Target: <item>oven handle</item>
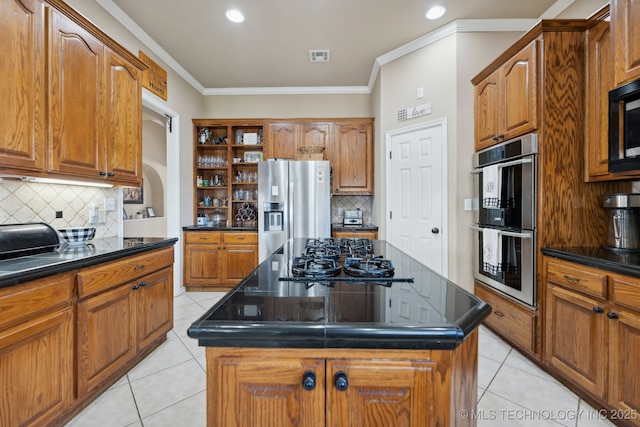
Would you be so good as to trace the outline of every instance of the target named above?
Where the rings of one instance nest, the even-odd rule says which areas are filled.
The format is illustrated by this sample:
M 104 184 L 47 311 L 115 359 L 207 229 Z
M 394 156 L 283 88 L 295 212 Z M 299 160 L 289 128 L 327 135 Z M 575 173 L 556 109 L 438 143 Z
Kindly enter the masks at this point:
M 523 158 L 512 161 L 497 164 L 500 169 L 501 168 L 509 167 L 511 166 L 532 163 L 532 159 L 530 158 L 524 157 L 526 158 Z M 473 174 L 478 174 L 482 172 L 482 168 L 478 168 L 470 172 Z
M 501 235 L 502 235 L 510 237 L 523 238 L 532 238 L 532 232 L 528 232 L 520 233 L 505 231 L 500 230 L 497 232 Z M 477 231 L 482 232 L 484 228 L 482 227 L 475 226 L 471 226 L 471 229 Z

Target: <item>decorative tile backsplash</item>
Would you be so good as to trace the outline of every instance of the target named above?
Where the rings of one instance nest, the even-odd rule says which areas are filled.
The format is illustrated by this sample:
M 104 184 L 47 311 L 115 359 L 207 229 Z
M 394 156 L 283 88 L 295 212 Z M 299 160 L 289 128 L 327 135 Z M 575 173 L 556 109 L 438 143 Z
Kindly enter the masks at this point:
M 342 210 L 353 210 L 360 209 L 363 213 L 363 223 L 371 223 L 372 200 L 372 196 L 339 196 L 333 195 L 331 202 L 331 211 L 332 223 L 342 223 L 343 219 Z
M 91 225 L 96 227 L 96 237 L 100 238 L 118 236 L 119 226 L 118 215 L 122 215 L 122 208 L 118 201 L 118 188 L 102 188 L 67 185 L 28 183 L 5 179 L 0 182 L 0 224 L 9 224 L 35 222 L 44 222 L 56 229 L 71 227 L 89 226 L 89 209 L 95 202 L 102 210 L 104 206 L 104 198 L 112 198 L 116 199 L 116 210 L 106 212 L 106 223 Z M 64 214 L 62 218 L 56 218 L 56 211 L 60 211 Z

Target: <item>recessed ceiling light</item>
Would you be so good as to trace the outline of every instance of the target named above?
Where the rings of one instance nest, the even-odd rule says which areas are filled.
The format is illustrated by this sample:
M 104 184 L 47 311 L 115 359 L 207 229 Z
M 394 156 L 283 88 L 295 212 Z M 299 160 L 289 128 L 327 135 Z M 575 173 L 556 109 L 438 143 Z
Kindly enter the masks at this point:
M 443 6 L 433 6 L 427 11 L 426 15 L 425 15 L 427 19 L 433 20 L 437 19 L 441 17 L 445 14 L 446 10 Z
M 235 9 L 231 9 L 226 12 L 226 17 L 231 21 L 235 23 L 240 23 L 244 21 L 244 16 L 239 10 Z

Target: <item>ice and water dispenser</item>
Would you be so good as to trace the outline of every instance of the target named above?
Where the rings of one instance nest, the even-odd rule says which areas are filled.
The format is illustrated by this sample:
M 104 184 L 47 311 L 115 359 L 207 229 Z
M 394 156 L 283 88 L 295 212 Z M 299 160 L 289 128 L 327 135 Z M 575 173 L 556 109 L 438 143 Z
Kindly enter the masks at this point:
M 264 231 L 284 231 L 284 203 L 265 202 L 263 205 L 264 215 L 264 222 L 263 220 L 264 227 Z

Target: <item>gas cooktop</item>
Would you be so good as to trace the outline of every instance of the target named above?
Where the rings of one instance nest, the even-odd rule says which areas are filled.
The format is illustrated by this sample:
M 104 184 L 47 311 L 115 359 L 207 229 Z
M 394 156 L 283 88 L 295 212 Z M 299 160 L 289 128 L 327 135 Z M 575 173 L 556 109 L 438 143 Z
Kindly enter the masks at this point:
M 371 239 L 346 238 L 325 238 L 321 239 L 306 239 L 303 243 L 299 241 L 294 249 L 287 274 L 280 277 L 279 281 L 314 282 L 320 282 L 324 284 L 330 284 L 338 281 L 349 282 L 373 282 L 389 286 L 391 282 L 413 282 L 414 277 L 396 277 L 392 261 L 386 257 Z

